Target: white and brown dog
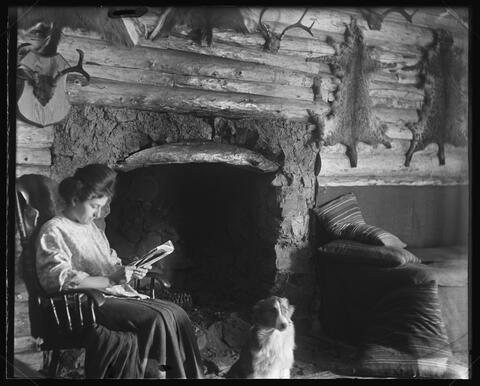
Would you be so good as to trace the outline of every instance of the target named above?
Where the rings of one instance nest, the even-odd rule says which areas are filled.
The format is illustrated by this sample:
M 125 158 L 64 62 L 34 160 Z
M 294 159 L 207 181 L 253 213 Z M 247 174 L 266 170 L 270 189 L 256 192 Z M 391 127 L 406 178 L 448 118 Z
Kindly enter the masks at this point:
M 291 319 L 294 310 L 294 306 L 290 305 L 288 299 L 275 296 L 261 300 L 253 307 L 253 324 L 249 331 L 248 339 L 241 352 L 238 360 L 231 368 L 226 375 L 227 378 L 290 378 L 290 372 L 294 362 L 294 356 L 293 351 L 295 347 L 295 336 L 294 325 Z

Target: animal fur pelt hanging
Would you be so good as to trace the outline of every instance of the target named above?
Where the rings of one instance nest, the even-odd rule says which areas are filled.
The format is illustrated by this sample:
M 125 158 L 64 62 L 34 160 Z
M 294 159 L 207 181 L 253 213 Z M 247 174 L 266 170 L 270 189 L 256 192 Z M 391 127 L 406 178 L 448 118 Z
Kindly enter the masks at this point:
M 50 56 L 55 54 L 62 35 L 62 30 L 66 27 L 73 29 L 82 29 L 99 33 L 104 39 L 112 43 L 128 47 L 132 47 L 134 44 L 121 18 L 113 18 L 108 15 L 110 9 L 101 7 L 47 7 L 35 6 L 28 8 L 18 8 L 17 19 L 17 25 L 20 30 L 29 30 L 34 29 L 41 41 L 35 51 Z
M 446 142 L 456 146 L 466 146 L 468 127 L 467 120 L 467 101 L 462 91 L 461 84 L 463 80 L 462 76 L 466 69 L 462 64 L 460 48 L 454 48 L 452 35 L 447 31 L 440 29 L 434 32 L 434 42 L 430 48 L 425 51 L 425 55 L 421 65 L 420 73 L 424 79 L 425 101 L 418 122 L 406 126 L 412 131 L 413 136 L 410 146 L 406 154 L 405 166 L 409 166 L 414 152 L 422 149 L 430 143 L 436 143 L 438 147 L 438 156 L 440 165 L 445 165 L 445 155 L 444 146 Z
M 210 47 L 213 39 L 213 28 L 233 30 L 237 32 L 248 33 L 240 7 L 229 6 L 211 7 L 205 6 L 203 7 L 169 7 L 164 9 L 159 18 L 157 25 L 148 38 L 154 40 L 159 37 L 167 37 L 176 26 L 185 26 L 191 29 L 189 36 L 192 40 L 201 45 L 205 41 Z
M 336 52 L 335 56 L 312 59 L 308 61 L 320 61 L 327 62 L 331 67 L 332 71 L 340 80 L 340 84 L 336 94 L 336 98 L 332 105 L 332 110 L 325 123 L 325 127 L 330 126 L 333 130 L 325 130 L 323 141 L 326 146 L 341 143 L 347 147 L 346 153 L 350 160 L 351 167 L 357 167 L 357 153 L 356 146 L 359 141 L 372 145 L 383 144 L 388 148 L 392 147 L 385 133 L 387 126 L 378 124 L 372 113 L 372 104 L 369 92 L 370 75 L 382 65 L 370 57 L 370 48 L 364 44 L 362 32 L 357 25 L 356 19 L 352 17 L 350 24 L 346 26 L 345 43 L 337 44 L 332 38 L 327 38 L 327 42 L 334 47 Z

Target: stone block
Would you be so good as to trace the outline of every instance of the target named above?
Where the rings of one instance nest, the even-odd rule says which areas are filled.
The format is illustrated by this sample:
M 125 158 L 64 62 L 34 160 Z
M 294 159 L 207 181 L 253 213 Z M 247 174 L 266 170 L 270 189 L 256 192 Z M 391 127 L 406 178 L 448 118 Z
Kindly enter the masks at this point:
M 307 236 L 308 235 L 309 217 L 308 215 L 304 216 L 296 216 L 292 218 L 291 219 L 291 225 L 293 236 L 297 239 L 301 239 Z
M 279 271 L 285 270 L 298 273 L 308 273 L 311 269 L 310 264 L 310 260 L 312 253 L 310 247 L 305 243 L 301 245 L 283 245 L 279 244 L 275 245 L 276 261 L 276 266 Z
M 207 339 L 207 349 L 216 353 L 216 355 L 221 356 L 225 355 L 229 351 L 228 346 L 224 343 L 222 339 L 223 335 L 223 323 L 220 321 L 218 321 L 213 323 L 208 327 L 206 331 Z
M 284 186 L 288 186 L 288 181 L 286 177 L 282 174 L 280 173 L 275 176 L 276 177 L 272 180 L 271 185 L 274 186 L 279 187 Z
M 235 350 L 240 350 L 244 343 L 246 339 L 250 326 L 249 324 L 239 317 L 237 313 L 231 313 L 227 319 L 223 321 L 223 339 L 228 346 Z

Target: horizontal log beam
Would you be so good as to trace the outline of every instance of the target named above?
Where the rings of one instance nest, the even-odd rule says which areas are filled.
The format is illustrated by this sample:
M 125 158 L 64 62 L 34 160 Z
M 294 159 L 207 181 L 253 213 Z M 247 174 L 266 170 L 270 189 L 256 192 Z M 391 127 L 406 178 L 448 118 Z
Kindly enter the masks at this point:
M 311 86 L 307 87 L 284 85 L 272 83 L 247 81 L 234 79 L 225 79 L 205 76 L 174 74 L 156 71 L 137 69 L 133 71 L 131 69 L 99 65 L 94 65 L 88 64 L 83 67 L 92 77 L 100 79 L 115 81 L 121 81 L 127 83 L 164 87 L 186 88 L 210 91 L 259 95 L 312 101 L 314 96 Z M 330 89 L 333 90 L 335 86 L 331 81 Z M 327 75 L 328 80 L 332 78 Z
M 356 10 L 355 14 L 358 24 L 361 29 L 364 36 L 364 40 L 367 45 L 378 45 L 373 42 L 383 42 L 382 45 L 388 47 L 393 43 L 396 45 L 404 45 L 425 47 L 433 41 L 433 36 L 431 27 L 424 27 L 408 23 L 392 21 L 384 22 L 380 31 L 370 30 L 360 11 Z M 303 24 L 310 24 L 314 20 L 316 21 L 312 29 L 313 35 L 320 37 L 326 34 L 335 34 L 342 37 L 346 27 L 350 22 L 351 13 L 342 12 L 342 9 L 330 8 L 323 8 L 311 7 L 308 11 L 303 20 Z M 271 7 L 264 15 L 262 19 L 264 23 L 269 25 L 272 30 L 278 32 L 282 31 L 285 27 L 294 23 L 300 18 L 305 8 L 290 7 L 286 8 L 276 7 Z M 291 36 L 307 36 L 306 32 L 299 29 L 292 29 L 287 32 Z M 251 19 L 256 22 L 262 8 L 251 8 Z
M 457 15 L 453 15 L 447 11 L 445 7 L 405 7 L 406 11 L 410 13 L 417 10 L 413 18 L 413 23 L 409 23 L 403 16 L 398 13 L 389 13 L 385 18 L 383 24 L 387 25 L 391 23 L 395 25 L 403 24 L 403 28 L 408 29 L 412 24 L 422 29 L 441 28 L 449 30 L 453 33 L 460 35 L 467 33 L 465 22 L 458 20 Z M 349 21 L 348 16 L 354 16 L 360 20 L 364 18 L 361 13 L 360 8 L 346 7 L 337 8 L 333 7 L 310 7 L 308 12 L 304 19 L 304 24 L 310 24 L 315 18 L 316 20 L 313 30 L 321 30 L 324 25 L 322 18 L 318 17 L 318 14 L 329 12 L 327 16 L 334 16 L 333 20 L 338 22 L 339 16 L 336 15 L 342 15 L 342 21 Z M 254 32 L 257 26 L 258 20 L 258 8 L 251 13 L 251 8 L 245 7 L 240 7 L 245 19 L 246 25 L 250 32 Z M 149 33 L 153 30 L 158 20 L 158 16 L 150 12 L 138 19 L 147 26 Z M 290 14 L 288 19 L 284 20 L 287 24 L 291 24 L 297 21 L 304 9 L 288 7 L 298 11 L 296 14 Z M 264 15 L 264 19 L 270 22 L 280 21 L 273 16 L 270 21 L 268 12 Z M 382 12 L 391 7 L 372 7 Z M 467 7 L 461 7 L 465 15 L 468 11 Z M 458 13 L 459 7 L 449 7 L 451 8 Z M 158 13 L 162 11 L 161 9 L 151 9 Z M 279 8 L 283 13 L 286 8 Z M 325 30 L 332 32 L 332 27 Z M 303 31 L 297 31 L 299 35 Z M 337 22 L 340 26 L 343 24 Z
M 304 57 L 297 55 L 284 55 L 280 52 L 276 54 L 265 52 L 261 49 L 263 42 L 259 36 L 256 40 L 261 44 L 252 45 L 235 45 L 222 42 L 215 38 L 211 47 L 198 45 L 190 40 L 186 35 L 172 35 L 167 38 L 160 38 L 153 41 L 144 39 L 141 39 L 140 44 L 143 47 L 148 47 L 160 49 L 170 49 L 228 59 L 245 62 L 261 64 L 314 74 L 318 72 L 321 68 L 325 69 L 329 68 L 316 63 L 310 62 L 306 62 Z M 306 44 L 311 43 L 310 41 L 302 41 L 301 44 Z M 248 35 L 239 34 L 243 39 Z M 297 47 L 307 48 L 297 43 Z M 253 37 L 249 35 L 251 41 Z M 325 46 L 319 42 L 321 46 Z
M 424 90 L 410 85 L 401 85 L 403 84 L 393 85 L 387 82 L 374 81 L 370 83 L 369 88 L 371 96 L 394 96 L 400 98 L 408 99 L 416 101 L 423 101 L 424 97 Z
M 66 37 L 59 44 L 59 52 L 72 64 L 77 62 L 79 56 L 75 49 L 82 49 L 85 53 L 85 63 L 96 63 L 100 65 L 105 65 L 132 69 L 152 70 L 166 73 L 203 76 L 250 81 L 270 82 L 274 83 L 305 87 L 310 87 L 312 83 L 312 77 L 317 74 L 321 66 L 317 66 L 317 71 L 310 73 L 286 69 L 279 67 L 208 56 L 204 55 L 167 49 L 147 48 L 138 46 L 131 49 L 112 46 L 100 40 Z M 324 67 L 328 70 L 328 66 Z
M 247 57 L 246 61 L 261 63 L 309 72 L 312 72 L 312 68 L 305 65 L 307 59 L 335 55 L 335 49 L 325 41 L 327 35 L 319 37 L 294 37 L 286 36 L 282 39 L 280 48 L 277 54 L 273 54 L 263 51 L 264 38 L 260 33 L 244 34 L 227 31 L 215 31 L 212 47 L 202 47 L 192 42 L 188 37 L 188 31 L 162 39 L 158 39 L 152 42 L 142 39 L 140 45 L 155 46 L 168 48 L 202 52 L 209 55 L 227 57 L 238 60 L 240 56 Z M 371 57 L 379 62 L 387 64 L 395 63 L 398 67 L 411 66 L 419 62 L 422 57 L 422 52 L 415 46 L 401 48 L 401 52 L 378 46 L 371 49 Z M 338 40 L 343 40 L 343 35 L 336 36 Z M 236 53 L 236 57 L 231 53 L 232 49 Z M 187 44 L 181 42 L 187 40 Z M 324 67 L 319 70 L 324 71 Z
M 414 174 L 407 172 L 403 173 L 386 173 L 382 175 L 378 174 L 367 174 L 363 175 L 357 174 L 353 174 L 345 176 L 339 176 L 317 177 L 318 186 L 323 187 L 357 186 L 381 186 L 386 185 L 390 186 L 395 185 L 416 186 L 439 185 L 445 186 L 454 185 L 469 185 L 468 179 L 454 175 L 450 176 L 445 176 L 424 174 Z
M 43 175 L 49 177 L 51 177 L 51 170 L 50 166 L 43 165 L 27 165 L 17 164 L 16 169 L 16 178 L 26 174 L 38 174 Z
M 53 126 L 49 126 L 41 128 L 36 127 L 24 122 L 20 120 L 16 120 L 16 141 L 18 147 L 31 148 L 46 148 L 51 146 L 53 142 L 54 138 L 54 133 Z
M 279 167 L 275 162 L 271 161 L 259 154 L 247 149 L 232 145 L 212 143 L 180 143 L 168 144 L 157 146 L 140 151 L 128 157 L 122 162 L 116 165 L 116 168 L 123 171 L 128 171 L 146 166 L 170 164 L 201 163 L 222 163 L 248 169 L 260 173 L 269 173 L 277 171 Z
M 262 82 L 253 82 L 231 79 L 223 79 L 201 76 L 173 74 L 147 70 L 141 70 L 131 71 L 130 69 L 88 64 L 83 67 L 92 77 L 116 81 L 120 79 L 124 82 L 166 87 L 174 87 L 233 93 L 260 95 L 309 101 L 313 100 L 314 95 L 311 87 L 302 87 Z M 374 105 L 383 105 L 396 108 L 420 108 L 424 98 L 423 91 L 411 85 L 394 84 L 387 82 L 372 82 L 370 86 L 370 94 L 374 100 Z M 328 74 L 318 75 L 322 80 L 322 87 L 325 92 L 333 94 L 337 86 L 332 75 Z
M 141 83 L 161 85 L 176 83 L 180 86 L 190 87 L 199 83 L 206 85 L 205 89 L 216 90 L 223 89 L 230 92 L 240 92 L 282 97 L 282 87 L 268 86 L 269 82 L 292 87 L 285 87 L 284 92 L 304 100 L 309 100 L 312 96 L 309 89 L 312 87 L 314 75 L 327 79 L 331 84 L 334 78 L 327 66 L 323 64 L 322 71 L 312 74 L 293 72 L 289 73 L 282 70 L 282 77 L 277 77 L 275 70 L 265 73 L 266 66 L 261 66 L 260 70 L 247 71 L 250 65 L 243 66 L 241 62 L 236 62 L 235 68 L 245 68 L 236 72 L 230 67 L 217 63 L 214 57 L 210 57 L 208 63 L 209 70 L 204 66 L 200 68 L 194 65 L 182 67 L 182 63 L 196 63 L 196 55 L 187 59 L 188 53 L 184 53 L 181 58 L 176 57 L 163 61 L 164 67 L 160 70 L 151 66 L 156 60 L 146 61 L 138 60 L 137 57 L 145 57 L 144 52 L 133 55 L 132 51 L 119 52 L 110 46 L 109 52 L 104 52 L 105 42 L 70 37 L 64 42 L 70 47 L 62 52 L 66 59 L 73 63 L 77 58 L 77 53 L 73 47 L 79 47 L 89 53 L 89 57 L 94 57 L 98 68 L 86 61 L 85 67 L 94 76 L 107 79 L 121 79 L 125 81 L 134 83 L 131 79 L 138 75 L 137 81 Z M 377 72 L 371 78 L 376 81 L 398 83 L 413 83 L 418 81 L 417 74 L 409 73 L 403 74 L 399 71 L 395 73 L 389 72 Z M 239 82 L 251 82 L 256 85 L 246 83 L 240 84 L 229 83 L 232 87 L 228 87 L 226 78 Z M 156 49 L 150 49 L 150 58 L 154 55 Z M 251 91 L 247 90 L 252 86 L 259 89 Z M 400 104 L 391 107 L 409 107 Z M 222 81 L 212 81 L 219 77 Z M 188 78 L 188 76 L 197 76 L 198 78 Z M 207 56 L 203 55 L 204 62 Z M 142 48 L 134 48 L 134 51 Z M 161 54 L 163 50 L 156 53 Z M 135 72 L 130 70 L 136 68 Z M 166 62 L 171 62 L 167 66 Z M 119 69 L 118 74 L 115 69 Z
M 418 122 L 418 113 L 416 109 L 396 109 L 380 107 L 376 107 L 372 109 L 372 113 L 382 122 L 387 123 L 401 124 L 405 124 L 411 122 Z
M 319 102 L 311 102 L 280 98 L 219 92 L 163 87 L 159 87 L 108 81 L 92 77 L 90 84 L 82 87 L 75 82 L 75 76 L 71 75 L 67 83 L 67 93 L 72 104 L 89 104 L 116 107 L 125 107 L 146 110 L 164 112 L 191 113 L 203 116 L 216 116 L 228 118 L 245 118 L 249 117 L 268 118 L 280 118 L 305 121 L 308 117 L 306 109 L 311 109 L 320 115 L 326 114 L 330 109 L 327 103 Z
M 417 101 L 404 98 L 399 98 L 392 96 L 383 96 L 377 97 L 375 96 L 371 98 L 373 106 L 378 107 L 384 108 L 405 109 L 420 109 L 423 105 L 422 101 Z
M 34 148 L 19 146 L 16 150 L 16 161 L 17 165 L 44 165 L 48 166 L 51 165 L 51 152 L 50 147 L 46 148 Z
M 371 82 L 369 86 L 369 94 L 372 98 L 373 103 L 375 106 L 379 106 L 383 105 L 389 107 L 407 109 L 421 109 L 425 98 L 423 89 L 419 89 L 412 85 L 404 85 L 400 84 L 392 85 L 392 83 L 386 82 L 380 82 Z
M 421 151 L 415 152 L 409 167 L 404 167 L 405 155 L 410 142 L 406 140 L 396 140 L 392 142 L 392 148 L 388 149 L 381 145 L 376 147 L 361 143 L 357 144 L 358 158 L 358 164 L 356 168 L 350 168 L 349 158 L 345 155 L 346 147 L 340 144 L 332 146 L 322 146 L 321 153 L 322 167 L 317 179 L 320 186 L 363 185 L 383 185 L 410 184 L 414 185 L 435 184 L 463 184 L 468 183 L 468 155 L 466 147 L 455 147 L 447 144 L 445 148 L 446 165 L 439 165 L 437 154 L 438 148 L 437 144 L 431 144 Z
M 325 63 L 305 62 L 306 57 L 317 57 L 334 54 L 333 48 L 317 39 L 310 45 L 316 45 L 324 47 L 324 51 L 301 57 L 284 56 L 281 49 L 278 54 L 265 53 L 259 48 L 248 48 L 248 46 L 236 46 L 240 36 L 244 41 L 255 40 L 258 46 L 264 38 L 257 34 L 250 35 L 236 34 L 229 32 L 216 32 L 220 35 L 238 36 L 231 45 L 222 44 L 220 48 L 215 41 L 212 47 L 202 47 L 185 37 L 169 36 L 171 37 L 151 41 L 141 38 L 139 43 L 140 47 L 182 51 L 186 53 L 199 54 L 206 56 L 211 56 L 213 61 L 216 56 L 241 62 L 254 63 L 296 71 L 301 71 L 311 75 L 324 74 L 330 73 L 330 68 Z M 407 49 L 405 54 L 390 52 L 380 47 L 376 47 L 371 57 L 382 62 L 397 65 L 394 70 L 378 71 L 372 76 L 376 80 L 397 83 L 418 83 L 418 71 L 404 71 L 402 67 L 415 65 L 420 58 L 421 54 L 417 49 Z M 82 33 L 66 30 L 65 34 L 73 39 L 91 36 L 92 34 Z M 305 41 L 291 43 L 296 47 L 303 47 L 309 39 L 302 39 Z M 256 78 L 252 81 L 272 81 L 269 77 L 261 79 Z M 76 52 L 72 51 L 73 55 L 68 59 L 76 61 Z M 190 61 L 195 61 L 195 57 L 191 57 Z M 176 70 L 172 72 L 179 73 Z
M 387 14 L 382 24 L 386 25 L 393 23 L 403 24 L 406 29 L 413 24 L 418 27 L 425 28 L 441 28 L 446 29 L 459 36 L 467 33 L 464 22 L 459 20 L 447 12 L 445 7 L 407 7 L 403 8 L 410 14 L 414 11 L 416 11 L 412 19 L 412 24 L 408 22 L 401 14 L 394 12 Z M 349 14 L 358 18 L 362 17 L 361 13 L 358 8 L 343 7 L 338 11 Z M 379 12 L 383 12 L 391 7 L 371 7 Z

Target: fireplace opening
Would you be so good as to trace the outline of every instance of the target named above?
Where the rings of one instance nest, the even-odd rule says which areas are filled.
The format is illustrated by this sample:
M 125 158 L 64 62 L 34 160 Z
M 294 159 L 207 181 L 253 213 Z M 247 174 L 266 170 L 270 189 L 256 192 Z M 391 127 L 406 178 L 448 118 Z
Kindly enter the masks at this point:
M 259 173 L 226 164 L 216 163 L 192 163 L 150 166 L 119 173 L 116 193 L 110 205 L 110 213 L 106 220 L 106 233 L 112 246 L 126 263 L 134 256 L 139 256 L 158 244 L 171 240 L 175 247 L 175 252 L 155 265 L 161 269 L 172 284 L 171 290 L 190 294 L 195 306 L 211 306 L 221 303 L 223 308 L 241 309 L 247 307 L 260 298 L 266 296 L 274 283 L 276 271 L 276 258 L 274 246 L 278 238 L 281 210 L 278 204 L 276 189 L 270 184 L 275 173 Z

